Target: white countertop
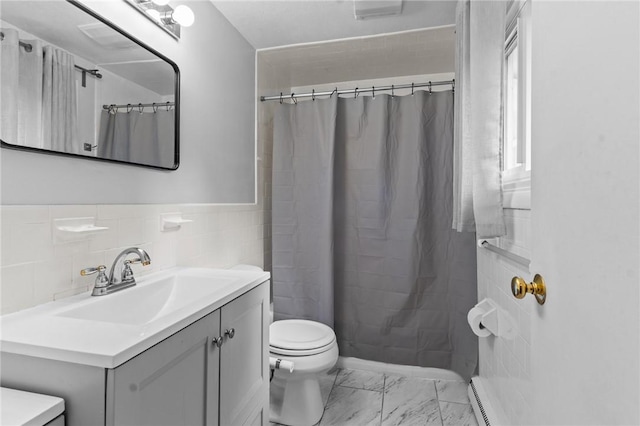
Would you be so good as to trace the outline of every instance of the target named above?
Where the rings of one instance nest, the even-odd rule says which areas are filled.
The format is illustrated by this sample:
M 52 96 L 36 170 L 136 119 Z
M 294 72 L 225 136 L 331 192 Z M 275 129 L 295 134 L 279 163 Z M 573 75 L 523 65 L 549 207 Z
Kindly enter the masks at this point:
M 64 400 L 60 398 L 35 393 L 27 392 L 6 388 L 0 388 L 0 424 L 4 426 L 42 426 L 54 419 L 64 412 L 65 407 Z
M 114 368 L 208 314 L 269 279 L 271 274 L 261 271 L 255 271 L 195 268 L 175 268 L 138 278 L 138 286 L 109 295 L 94 297 L 89 292 L 0 317 L 0 351 L 5 352 L 106 368 Z M 213 289 L 210 294 L 202 295 L 185 307 L 160 316 L 143 325 L 82 319 L 65 316 L 65 312 L 78 307 L 86 307 L 90 311 L 101 298 L 117 297 L 144 285 L 150 285 L 172 274 L 190 274 L 211 280 Z M 112 312 L 114 319 L 127 312 Z

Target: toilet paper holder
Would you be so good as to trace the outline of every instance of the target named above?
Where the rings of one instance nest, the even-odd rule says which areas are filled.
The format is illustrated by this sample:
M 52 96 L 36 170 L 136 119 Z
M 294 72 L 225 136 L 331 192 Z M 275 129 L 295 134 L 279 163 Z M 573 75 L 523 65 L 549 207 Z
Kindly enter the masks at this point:
M 502 336 L 509 328 L 508 323 L 505 319 L 503 314 L 494 301 L 488 298 L 485 298 L 477 304 L 469 311 L 467 319 L 474 333 L 480 337 L 485 337 L 491 334 L 498 336 Z

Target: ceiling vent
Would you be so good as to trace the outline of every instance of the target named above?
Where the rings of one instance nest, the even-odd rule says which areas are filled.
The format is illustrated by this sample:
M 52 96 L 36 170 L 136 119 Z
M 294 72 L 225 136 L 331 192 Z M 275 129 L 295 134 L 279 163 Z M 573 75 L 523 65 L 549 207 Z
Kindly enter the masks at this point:
M 354 0 L 354 10 L 356 20 L 393 15 L 400 15 L 402 11 L 402 0 Z
M 90 23 L 92 24 L 79 25 L 78 29 L 101 46 L 110 49 L 129 49 L 138 47 L 138 45 L 126 37 L 114 30 L 110 27 L 102 23 Z

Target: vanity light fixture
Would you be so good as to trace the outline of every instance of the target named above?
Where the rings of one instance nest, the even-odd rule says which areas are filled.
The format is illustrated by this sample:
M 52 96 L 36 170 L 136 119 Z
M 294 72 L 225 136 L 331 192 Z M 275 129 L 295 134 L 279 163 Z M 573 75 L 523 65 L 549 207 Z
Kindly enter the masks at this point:
M 181 27 L 188 27 L 192 25 L 195 19 L 194 12 L 187 6 L 183 5 L 179 5 L 174 9 L 168 4 L 170 0 L 124 0 L 149 19 L 176 39 L 180 39 L 181 31 Z

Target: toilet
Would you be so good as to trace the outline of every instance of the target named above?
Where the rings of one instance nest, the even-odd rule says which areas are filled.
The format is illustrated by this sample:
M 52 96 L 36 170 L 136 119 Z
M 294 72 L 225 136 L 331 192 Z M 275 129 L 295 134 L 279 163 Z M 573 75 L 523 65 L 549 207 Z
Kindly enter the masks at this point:
M 274 368 L 270 388 L 270 421 L 284 425 L 295 426 L 310 426 L 318 423 L 322 416 L 324 407 L 320 391 L 319 376 L 329 371 L 338 361 L 338 347 L 334 331 L 326 325 L 318 322 L 300 319 L 289 319 L 271 322 L 269 340 L 271 364 L 281 368 Z M 261 268 L 249 265 L 237 265 L 232 269 L 256 270 Z

